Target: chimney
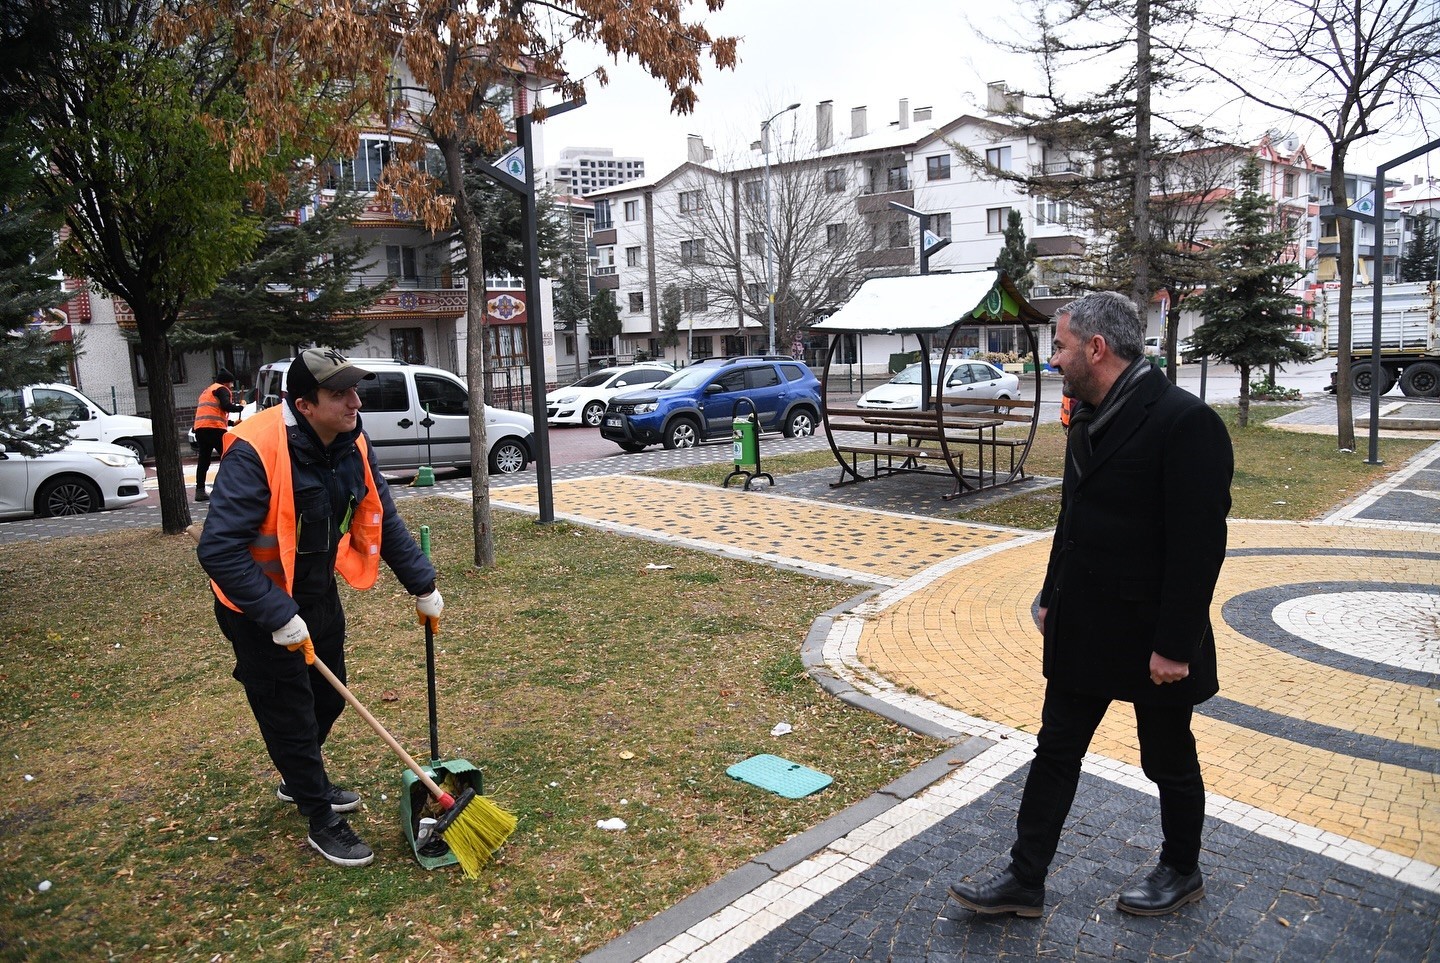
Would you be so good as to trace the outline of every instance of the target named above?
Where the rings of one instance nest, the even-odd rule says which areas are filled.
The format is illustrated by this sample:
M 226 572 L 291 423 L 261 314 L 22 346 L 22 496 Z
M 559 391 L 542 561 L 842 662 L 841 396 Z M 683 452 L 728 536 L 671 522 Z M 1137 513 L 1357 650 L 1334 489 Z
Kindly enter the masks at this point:
M 903 130 L 910 126 L 910 115 L 909 102 L 908 98 L 901 98 L 899 101 L 899 128 Z
M 1023 107 L 1023 95 L 1016 93 L 1009 92 L 1005 81 L 998 81 L 987 84 L 987 112 L 991 114 L 1004 114 L 1021 111 Z
M 915 122 L 931 121 L 932 117 L 932 107 L 928 106 L 924 107 L 917 107 L 914 111 L 913 118 Z
M 852 108 L 851 115 L 851 128 L 850 135 L 851 139 L 860 138 L 866 136 L 867 132 L 866 125 L 866 106 Z
M 833 131 L 833 101 L 825 100 L 816 105 L 816 145 L 818 151 L 824 151 L 832 147 Z
M 702 135 L 687 135 L 687 160 L 693 163 L 702 164 L 714 157 L 713 149 L 707 148 L 704 144 Z

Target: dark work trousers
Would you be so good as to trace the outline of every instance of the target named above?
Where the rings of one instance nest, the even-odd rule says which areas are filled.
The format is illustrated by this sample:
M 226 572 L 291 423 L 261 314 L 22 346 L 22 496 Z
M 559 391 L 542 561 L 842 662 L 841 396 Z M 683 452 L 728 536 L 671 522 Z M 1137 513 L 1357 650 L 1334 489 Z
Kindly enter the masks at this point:
M 1110 703 L 1108 699 L 1077 693 L 1052 684 L 1047 686 L 1036 753 L 1025 784 L 1017 821 L 1017 840 L 1011 851 L 1013 873 L 1025 885 L 1042 885 L 1077 789 L 1082 759 Z M 1163 843 L 1160 860 L 1183 874 L 1197 868 L 1204 817 L 1204 786 L 1191 727 L 1192 706 L 1153 706 L 1134 704 L 1143 771 L 1159 788 Z
M 326 797 L 330 784 L 320 750 L 345 704 L 342 696 L 316 671 L 305 664 L 302 652 L 292 652 L 274 642 L 270 632 L 216 600 L 215 609 L 218 625 L 235 650 L 236 664 L 233 675 L 242 684 L 270 756 L 298 809 L 318 828 L 334 819 Z M 345 616 L 333 582 L 328 594 L 315 603 L 301 606 L 300 614 L 309 628 L 317 657 L 343 682 L 346 678 L 344 659 Z
M 218 463 L 222 453 L 223 441 L 226 429 L 214 428 L 195 428 L 196 444 L 198 449 L 195 487 L 197 491 L 204 490 L 212 458 Z

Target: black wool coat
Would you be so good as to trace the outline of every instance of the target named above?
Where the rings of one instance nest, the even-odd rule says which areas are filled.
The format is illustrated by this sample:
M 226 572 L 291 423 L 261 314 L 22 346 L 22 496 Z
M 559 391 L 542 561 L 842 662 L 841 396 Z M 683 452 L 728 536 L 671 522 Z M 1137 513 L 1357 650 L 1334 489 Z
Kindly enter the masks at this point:
M 1170 384 L 1157 369 L 1147 376 L 1101 434 L 1085 474 L 1078 478 L 1068 457 L 1063 480 L 1061 508 L 1039 605 L 1048 609 L 1044 631 L 1044 675 L 1050 683 L 1095 696 L 1151 705 L 1195 705 L 1218 693 L 1215 641 L 1208 612 L 1226 548 L 1233 452 L 1227 429 L 1219 416 L 1194 396 Z M 1151 652 L 1190 664 L 1187 679 L 1159 686 L 1148 677 Z

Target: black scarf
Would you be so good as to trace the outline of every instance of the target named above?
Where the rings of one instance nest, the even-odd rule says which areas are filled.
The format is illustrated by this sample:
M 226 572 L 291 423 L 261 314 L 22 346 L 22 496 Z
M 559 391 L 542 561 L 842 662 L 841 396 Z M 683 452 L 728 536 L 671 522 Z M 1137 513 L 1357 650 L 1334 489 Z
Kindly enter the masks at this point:
M 1093 454 L 1095 442 L 1129 399 L 1144 378 L 1156 370 L 1147 358 L 1141 356 L 1133 361 L 1120 375 L 1097 407 L 1080 401 L 1072 412 L 1071 417 L 1067 456 L 1074 468 L 1076 481 L 1082 478 Z

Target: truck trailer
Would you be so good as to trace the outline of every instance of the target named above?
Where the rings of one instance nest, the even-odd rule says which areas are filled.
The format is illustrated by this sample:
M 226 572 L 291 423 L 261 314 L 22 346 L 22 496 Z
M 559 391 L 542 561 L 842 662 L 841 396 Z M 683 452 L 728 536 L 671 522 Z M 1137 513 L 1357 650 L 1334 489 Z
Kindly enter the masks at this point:
M 1388 392 L 1398 382 L 1404 395 L 1412 397 L 1440 397 L 1440 338 L 1437 334 L 1437 286 L 1435 282 L 1408 282 L 1384 285 L 1381 306 L 1381 333 L 1379 349 L 1382 368 L 1381 394 Z M 1350 381 L 1354 396 L 1370 395 L 1373 369 L 1373 318 L 1374 288 L 1355 289 L 1352 300 Z M 1339 343 L 1338 335 L 1339 309 L 1338 291 L 1322 289 L 1316 292 L 1314 307 L 1315 326 L 1323 331 L 1324 357 L 1334 357 Z M 1338 377 L 1338 370 L 1332 377 L 1331 392 Z

